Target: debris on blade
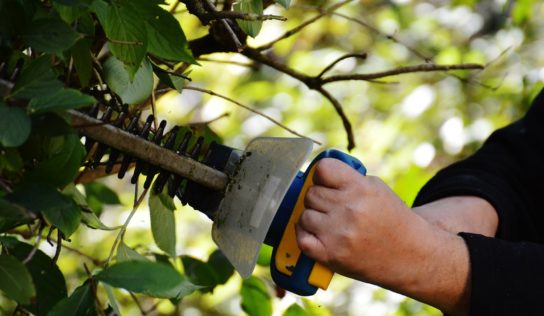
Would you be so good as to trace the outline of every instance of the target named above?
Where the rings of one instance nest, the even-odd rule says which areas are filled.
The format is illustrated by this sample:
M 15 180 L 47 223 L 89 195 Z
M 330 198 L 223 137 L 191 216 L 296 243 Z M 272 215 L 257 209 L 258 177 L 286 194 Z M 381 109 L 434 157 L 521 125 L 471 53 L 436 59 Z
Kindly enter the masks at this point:
M 250 143 L 241 158 L 237 169 L 233 172 L 222 202 L 213 224 L 212 233 L 213 239 L 243 278 L 249 277 L 254 269 L 260 249 L 277 210 L 294 178 L 312 150 L 312 141 L 302 138 L 257 138 Z

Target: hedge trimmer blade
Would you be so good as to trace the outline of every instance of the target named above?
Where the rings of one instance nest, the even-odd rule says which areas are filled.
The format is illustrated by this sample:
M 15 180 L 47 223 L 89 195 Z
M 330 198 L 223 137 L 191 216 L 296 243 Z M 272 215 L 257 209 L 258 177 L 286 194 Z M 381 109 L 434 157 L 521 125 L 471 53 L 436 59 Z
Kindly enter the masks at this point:
M 312 150 L 312 140 L 301 138 L 256 138 L 248 145 L 239 163 L 230 180 L 213 223 L 212 235 L 215 242 L 244 279 L 250 276 L 255 266 L 259 252 L 277 210 L 294 178 Z

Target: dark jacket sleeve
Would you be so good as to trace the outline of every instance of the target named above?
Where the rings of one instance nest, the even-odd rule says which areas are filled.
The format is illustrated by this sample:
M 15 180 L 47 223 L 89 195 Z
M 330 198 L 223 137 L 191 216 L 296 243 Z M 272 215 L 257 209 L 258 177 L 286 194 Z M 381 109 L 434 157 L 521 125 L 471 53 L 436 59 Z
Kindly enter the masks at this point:
M 471 265 L 471 315 L 540 315 L 544 314 L 536 303 L 540 297 L 544 296 L 544 204 L 540 201 L 544 199 L 544 89 L 537 97 L 526 115 L 520 120 L 493 133 L 480 149 L 475 154 L 440 171 L 422 189 L 414 202 L 414 206 L 422 205 L 447 196 L 466 195 L 477 196 L 485 199 L 493 205 L 499 215 L 499 224 L 496 238 L 489 238 L 475 234 L 461 233 L 469 250 Z

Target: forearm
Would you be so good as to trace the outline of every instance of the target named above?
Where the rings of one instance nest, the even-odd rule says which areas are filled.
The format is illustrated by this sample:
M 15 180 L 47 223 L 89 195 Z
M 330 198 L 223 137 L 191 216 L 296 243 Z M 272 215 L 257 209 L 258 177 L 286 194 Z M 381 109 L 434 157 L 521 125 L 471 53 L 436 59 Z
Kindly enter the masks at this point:
M 482 198 L 471 196 L 454 196 L 445 198 L 417 207 L 413 208 L 413 211 L 429 222 L 445 230 L 456 234 L 460 232 L 466 232 L 479 234 L 490 237 L 494 237 L 498 226 L 498 218 L 497 213 L 491 204 Z
M 378 285 L 408 296 L 438 308 L 450 315 L 467 315 L 469 308 L 470 280 L 470 267 L 468 250 L 462 238 L 454 234 L 429 223 L 421 217 L 412 213 L 413 217 L 406 219 L 410 222 L 411 228 L 397 245 L 391 249 L 391 257 L 384 261 L 384 271 L 380 273 L 372 273 L 373 280 L 366 280 Z

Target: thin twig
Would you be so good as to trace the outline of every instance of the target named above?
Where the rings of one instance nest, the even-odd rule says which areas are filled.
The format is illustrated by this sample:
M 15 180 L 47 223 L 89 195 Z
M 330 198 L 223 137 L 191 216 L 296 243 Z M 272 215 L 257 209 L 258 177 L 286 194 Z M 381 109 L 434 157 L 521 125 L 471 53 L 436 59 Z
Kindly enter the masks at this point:
M 129 292 L 130 295 L 133 300 L 136 304 L 141 313 L 141 315 L 147 315 L 146 311 L 143 308 L 141 304 L 133 292 Z
M 225 112 L 219 116 L 210 120 L 201 122 L 193 122 L 188 124 L 190 128 L 191 127 L 194 127 L 199 126 L 208 125 L 221 119 L 224 118 L 228 117 L 230 114 L 229 112 Z
M 62 233 L 58 228 L 57 230 L 57 244 L 55 253 L 53 258 L 52 259 L 53 262 L 56 263 L 60 255 L 60 254 L 62 247 Z
M 459 64 L 447 65 L 425 64 L 401 67 L 385 71 L 373 73 L 365 74 L 336 75 L 322 78 L 321 83 L 325 84 L 333 82 L 356 80 L 361 80 L 365 81 L 378 79 L 402 74 L 420 72 L 450 71 L 451 70 L 466 70 L 483 69 L 484 66 L 477 64 Z
M 114 44 L 125 45 L 136 45 L 141 46 L 145 44 L 141 41 L 129 41 L 119 40 L 108 38 L 108 41 Z
M 338 16 L 355 23 L 360 25 L 380 36 L 382 36 L 408 49 L 411 53 L 419 57 L 425 62 L 431 62 L 432 58 L 426 56 L 418 51 L 412 47 L 401 41 L 393 35 L 386 34 L 381 31 L 375 27 L 360 19 L 355 18 L 341 13 L 336 12 L 332 12 L 331 15 Z
M 321 143 L 316 140 L 309 137 L 301 134 L 293 130 L 266 114 L 258 111 L 250 107 L 228 97 L 217 93 L 213 91 L 196 87 L 190 86 L 186 86 L 184 89 L 202 92 L 210 95 L 219 97 L 232 103 L 249 111 L 265 118 L 278 126 L 295 135 L 304 138 L 308 139 L 321 146 Z
M 38 248 L 41 241 L 43 229 L 44 229 L 46 225 L 41 220 L 39 223 L 39 230 L 37 235 L 35 244 L 30 252 L 27 256 L 22 262 L 24 264 L 28 263 L 33 257 L 37 251 Z
M 283 34 L 277 38 L 273 40 L 268 43 L 255 48 L 255 49 L 260 51 L 269 49 L 278 42 L 287 38 L 297 33 L 309 25 L 322 18 L 330 14 L 339 8 L 350 2 L 354 0 L 345 0 L 329 7 L 319 14 L 305 21 L 299 25 L 287 31 Z
M 351 54 L 346 54 L 338 58 L 322 70 L 317 76 L 318 78 L 323 76 L 324 74 L 330 70 L 338 63 L 343 60 L 350 58 L 366 59 L 368 54 L 364 53 L 349 53 Z
M 273 20 L 286 21 L 287 18 L 277 15 L 262 15 L 251 13 L 246 13 L 234 11 L 213 11 L 200 15 L 204 18 L 210 21 L 224 19 L 235 19 L 251 21 L 258 21 Z
M 230 64 L 238 66 L 250 68 L 254 69 L 258 69 L 258 67 L 253 63 L 247 63 L 235 61 L 223 60 L 219 60 L 208 58 L 202 57 L 200 57 L 196 60 L 201 61 L 217 63 Z
M 83 264 L 85 271 L 86 271 L 89 282 L 95 303 L 95 309 L 99 311 L 99 315 L 105 315 L 105 314 L 101 307 L 102 306 L 99 300 L 97 293 L 97 287 L 92 275 L 92 274 L 86 264 L 85 263 Z
M 321 86 L 315 90 L 319 92 L 326 98 L 330 101 L 337 113 L 340 117 L 345 130 L 347 135 L 348 144 L 347 147 L 348 151 L 351 151 L 355 147 L 355 143 L 352 126 L 344 111 L 342 106 L 338 100 L 334 96 Z
M 137 209 L 143 200 L 149 189 L 145 189 L 139 197 L 137 197 L 137 182 L 135 185 L 135 201 L 132 209 L 129 215 L 118 233 L 110 251 L 110 253 L 106 261 L 105 266 L 108 266 L 110 262 L 117 247 L 118 243 L 122 241 L 127 228 L 131 220 Z

